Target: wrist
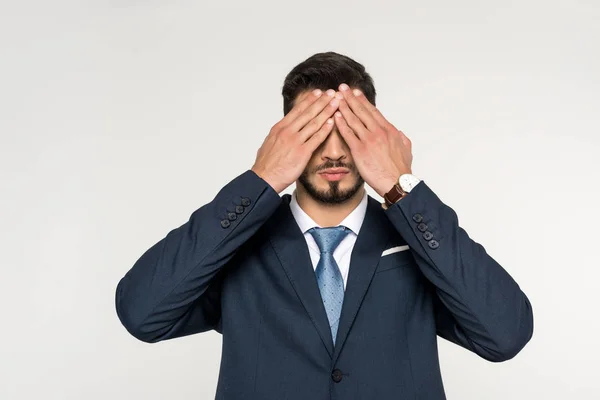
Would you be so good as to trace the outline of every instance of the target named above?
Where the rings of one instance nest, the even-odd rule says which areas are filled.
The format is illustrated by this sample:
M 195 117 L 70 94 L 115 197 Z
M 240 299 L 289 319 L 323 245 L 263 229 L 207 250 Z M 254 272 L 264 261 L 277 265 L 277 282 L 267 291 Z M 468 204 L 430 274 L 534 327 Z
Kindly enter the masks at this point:
M 389 176 L 381 180 L 381 183 L 378 189 L 374 188 L 379 195 L 383 198 L 389 192 L 394 188 L 394 186 L 399 184 L 400 177 L 407 174 L 412 175 L 412 168 L 401 170 L 397 175 Z
M 384 198 L 386 194 L 392 190 L 395 185 L 398 184 L 399 179 L 390 178 L 383 181 L 379 187 L 376 191 L 382 198 Z
M 273 190 L 279 194 L 280 193 L 288 187 L 286 186 L 285 186 L 276 182 L 277 181 L 270 177 L 263 170 L 258 167 L 252 167 L 251 170 L 259 177 L 269 185 Z
M 407 172 L 401 174 L 399 178 L 394 182 L 388 191 L 383 194 L 384 202 L 382 205 L 385 209 L 395 203 L 397 203 L 407 196 L 416 185 L 421 182 L 421 179 L 413 175 L 412 176 L 412 172 Z

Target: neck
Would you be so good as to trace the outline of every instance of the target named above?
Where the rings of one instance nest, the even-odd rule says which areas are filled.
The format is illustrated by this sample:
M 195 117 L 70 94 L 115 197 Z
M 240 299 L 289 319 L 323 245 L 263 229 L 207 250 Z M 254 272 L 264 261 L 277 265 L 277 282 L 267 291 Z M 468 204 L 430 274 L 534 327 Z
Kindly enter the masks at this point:
M 340 204 L 329 204 L 318 202 L 305 191 L 301 185 L 297 185 L 296 190 L 296 197 L 299 205 L 307 215 L 311 217 L 314 221 L 322 227 L 329 227 L 338 225 L 359 205 L 364 195 L 365 188 L 358 190 L 356 194 L 345 202 Z

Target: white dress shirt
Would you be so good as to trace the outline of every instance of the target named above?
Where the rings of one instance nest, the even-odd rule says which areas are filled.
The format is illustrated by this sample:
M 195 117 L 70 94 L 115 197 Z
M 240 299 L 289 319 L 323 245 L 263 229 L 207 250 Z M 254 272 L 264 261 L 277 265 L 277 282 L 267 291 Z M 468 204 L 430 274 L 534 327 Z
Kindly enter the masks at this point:
M 345 226 L 351 230 L 334 251 L 333 256 L 340 270 L 344 284 L 344 290 L 346 287 L 350 263 L 351 254 L 366 213 L 368 198 L 366 190 L 364 190 L 364 196 L 359 204 L 339 225 Z M 316 270 L 320 256 L 320 250 L 315 240 L 308 230 L 314 227 L 321 227 L 309 217 L 303 209 L 299 206 L 296 196 L 296 189 L 292 194 L 290 205 L 291 211 L 298 225 L 303 233 L 308 246 L 313 268 Z

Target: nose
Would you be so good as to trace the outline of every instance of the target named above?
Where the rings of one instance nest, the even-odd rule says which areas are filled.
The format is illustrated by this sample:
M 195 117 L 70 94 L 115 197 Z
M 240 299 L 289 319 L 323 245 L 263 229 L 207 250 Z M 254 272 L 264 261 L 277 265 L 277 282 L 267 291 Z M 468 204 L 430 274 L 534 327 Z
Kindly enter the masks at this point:
M 323 161 L 341 161 L 347 158 L 349 149 L 345 142 L 338 131 L 335 127 L 322 144 L 321 157 Z

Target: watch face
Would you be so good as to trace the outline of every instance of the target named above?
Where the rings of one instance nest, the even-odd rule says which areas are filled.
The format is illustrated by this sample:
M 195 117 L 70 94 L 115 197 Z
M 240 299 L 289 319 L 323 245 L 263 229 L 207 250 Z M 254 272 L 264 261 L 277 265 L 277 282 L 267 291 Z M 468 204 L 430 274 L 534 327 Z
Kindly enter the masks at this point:
M 407 192 L 410 192 L 421 180 L 415 176 L 411 174 L 404 174 L 399 178 L 399 183 L 402 189 Z

